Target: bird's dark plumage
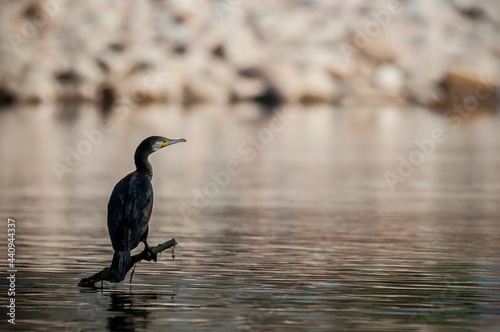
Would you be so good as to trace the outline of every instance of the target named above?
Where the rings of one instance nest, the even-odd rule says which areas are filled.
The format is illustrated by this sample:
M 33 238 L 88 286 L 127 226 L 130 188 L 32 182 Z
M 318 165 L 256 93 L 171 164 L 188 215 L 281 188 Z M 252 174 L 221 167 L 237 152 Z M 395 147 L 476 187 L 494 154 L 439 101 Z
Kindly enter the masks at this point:
M 152 153 L 166 146 L 185 141 L 184 139 L 172 140 L 158 136 L 153 136 L 143 140 L 136 150 L 135 157 L 136 171 L 129 174 L 117 183 L 112 192 L 108 205 L 108 218 L 107 216 L 108 229 L 113 248 L 115 251 L 111 267 L 111 281 L 118 282 L 123 280 L 129 268 L 130 262 L 130 251 L 137 247 L 140 242 L 144 242 L 145 246 L 145 250 L 148 250 L 147 241 L 149 222 L 153 207 L 152 168 L 148 160 L 148 156 Z

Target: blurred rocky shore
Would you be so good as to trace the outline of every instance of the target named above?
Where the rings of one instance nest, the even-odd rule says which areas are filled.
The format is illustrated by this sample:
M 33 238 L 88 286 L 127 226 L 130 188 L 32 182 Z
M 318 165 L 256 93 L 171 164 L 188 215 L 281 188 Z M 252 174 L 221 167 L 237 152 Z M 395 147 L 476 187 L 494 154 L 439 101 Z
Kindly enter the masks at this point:
M 128 98 L 138 105 L 157 102 L 184 104 L 201 103 L 231 103 L 253 101 L 269 106 L 285 103 L 327 103 L 344 106 L 401 105 L 412 103 L 429 106 L 449 107 L 455 103 L 467 102 L 467 96 L 486 107 L 497 108 L 500 73 L 500 2 L 496 0 L 463 1 L 459 0 L 355 0 L 351 1 L 311 0 L 248 1 L 244 0 L 104 1 L 81 1 L 63 0 L 29 1 L 3 0 L 0 14 L 0 108 L 18 103 L 93 102 L 106 111 L 120 98 Z

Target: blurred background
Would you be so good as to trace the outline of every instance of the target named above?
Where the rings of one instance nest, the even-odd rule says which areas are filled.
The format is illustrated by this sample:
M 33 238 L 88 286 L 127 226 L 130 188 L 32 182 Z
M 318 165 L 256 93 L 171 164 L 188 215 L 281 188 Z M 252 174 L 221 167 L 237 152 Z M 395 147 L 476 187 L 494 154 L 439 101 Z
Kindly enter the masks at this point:
M 128 94 L 151 71 L 161 73 L 166 80 L 135 97 L 139 104 L 158 102 L 183 105 L 198 103 L 225 104 L 250 101 L 273 105 L 279 102 L 294 103 L 324 103 L 347 106 L 392 104 L 402 105 L 415 103 L 430 106 L 448 104 L 455 95 L 482 83 L 492 88 L 498 86 L 499 69 L 498 60 L 499 55 L 498 32 L 500 21 L 500 5 L 495 0 L 399 1 L 254 1 L 232 0 L 208 1 L 147 1 L 143 2 L 93 1 L 82 3 L 55 0 L 46 2 L 32 1 L 3 1 L 0 28 L 2 35 L 0 47 L 0 105 L 6 105 L 22 102 L 33 104 L 72 101 L 92 102 L 107 110 L 119 94 Z M 491 96 L 490 106 L 497 100 Z
M 271 330 L 436 331 L 497 331 L 500 327 L 500 173 L 500 91 L 500 2 L 492 0 L 350 1 L 247 1 L 243 0 L 193 1 L 2 1 L 0 13 L 0 199 L 1 231 L 7 233 L 7 217 L 16 219 L 17 326 L 0 321 L 0 329 L 154 331 L 163 329 L 249 331 Z M 109 264 L 113 253 L 106 227 L 106 205 L 115 183 L 134 169 L 133 154 L 138 144 L 151 134 L 188 140 L 151 155 L 155 200 L 150 227 L 150 245 L 176 238 L 175 260 L 165 251 L 157 264 L 138 263 L 132 283 L 104 284 L 102 289 L 80 289 L 76 284 Z M 7 270 L 6 260 L 0 259 L 2 273 Z

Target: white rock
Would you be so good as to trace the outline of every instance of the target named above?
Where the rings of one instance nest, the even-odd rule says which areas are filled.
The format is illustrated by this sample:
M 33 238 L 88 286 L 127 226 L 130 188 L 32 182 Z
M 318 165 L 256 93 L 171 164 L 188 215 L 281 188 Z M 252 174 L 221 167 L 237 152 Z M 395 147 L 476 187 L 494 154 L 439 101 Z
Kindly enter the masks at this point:
M 404 85 L 404 75 L 401 69 L 393 65 L 388 64 L 378 67 L 375 72 L 373 78 L 375 86 L 387 92 L 397 95 L 401 93 L 403 89 Z

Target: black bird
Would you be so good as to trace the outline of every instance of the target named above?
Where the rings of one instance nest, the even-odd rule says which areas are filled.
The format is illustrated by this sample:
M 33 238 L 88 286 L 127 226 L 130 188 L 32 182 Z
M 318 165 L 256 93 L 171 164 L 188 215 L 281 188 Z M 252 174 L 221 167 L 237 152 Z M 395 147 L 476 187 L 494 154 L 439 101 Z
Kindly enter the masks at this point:
M 153 191 L 151 180 L 153 175 L 152 171 L 152 167 L 148 160 L 148 156 L 152 153 L 167 146 L 182 142 L 186 142 L 185 139 L 170 139 L 159 136 L 152 136 L 142 141 L 136 150 L 134 155 L 136 170 L 120 180 L 114 188 L 109 201 L 108 206 L 107 225 L 113 248 L 115 250 L 111 266 L 111 276 L 110 281 L 115 282 L 119 282 L 124 279 L 131 261 L 130 251 L 137 247 L 139 242 L 143 242 L 145 246 L 145 250 L 151 250 L 147 243 L 148 227 L 153 205 Z

